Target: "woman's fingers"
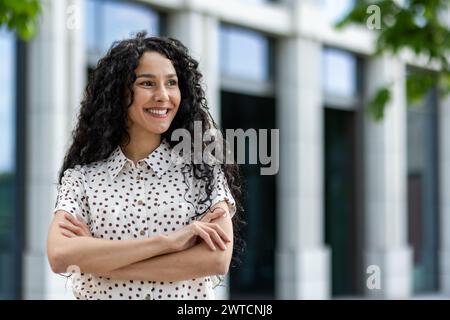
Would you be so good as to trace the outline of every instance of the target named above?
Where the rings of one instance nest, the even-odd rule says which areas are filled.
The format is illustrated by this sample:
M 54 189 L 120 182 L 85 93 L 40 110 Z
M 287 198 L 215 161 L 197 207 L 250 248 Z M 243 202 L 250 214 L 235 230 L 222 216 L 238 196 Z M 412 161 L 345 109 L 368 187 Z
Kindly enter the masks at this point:
M 66 214 L 65 216 L 68 221 L 72 224 L 80 228 L 84 228 L 83 224 L 78 220 L 79 219 L 75 217 L 70 214 Z
M 59 222 L 59 224 L 60 228 L 68 231 L 74 234 L 75 235 L 81 236 L 83 235 L 83 231 L 81 228 L 70 223 L 63 222 Z
M 226 250 L 226 244 L 223 242 L 225 241 L 229 242 L 229 238 L 219 225 L 212 223 L 195 222 L 193 225 L 197 232 L 196 234 L 200 236 L 211 248 L 211 249 L 215 250 L 214 242 L 223 250 Z
M 77 214 L 77 218 L 68 213 L 67 213 L 64 215 L 67 221 L 66 222 L 67 225 L 71 225 L 79 228 L 79 230 L 75 228 L 74 229 L 76 234 L 80 236 L 91 236 L 91 233 L 89 228 L 86 224 L 81 216 Z M 78 231 L 80 230 L 81 232 Z
M 77 214 L 76 213 L 76 217 L 75 217 L 70 214 L 66 214 L 65 216 L 67 220 L 68 220 L 73 224 L 80 227 L 83 227 L 83 224 L 79 219 L 80 216 Z
M 77 235 L 70 231 L 66 229 L 61 229 L 61 234 L 66 237 L 70 238 L 77 237 Z
M 227 213 L 226 212 L 223 208 L 219 207 L 217 207 L 210 211 L 200 220 L 203 222 L 209 223 L 210 222 L 215 219 L 220 218 L 218 217 L 225 216 L 223 215 Z
M 212 228 L 209 227 L 205 225 L 204 227 L 207 232 L 209 233 L 210 237 L 214 239 L 214 242 L 219 245 L 222 250 L 226 250 L 226 246 L 224 242 L 217 232 Z
M 210 223 L 206 224 L 210 227 L 215 229 L 222 239 L 226 241 L 227 242 L 231 242 L 231 240 L 229 236 L 226 233 L 218 224 L 212 223 Z
M 90 234 L 90 230 L 89 226 L 85 223 L 84 219 L 78 214 L 76 216 L 81 226 L 87 234 Z
M 195 223 L 195 221 L 192 225 L 193 230 L 194 234 L 200 236 L 207 244 L 214 252 L 216 249 L 211 238 L 207 232 L 202 228 L 200 223 Z

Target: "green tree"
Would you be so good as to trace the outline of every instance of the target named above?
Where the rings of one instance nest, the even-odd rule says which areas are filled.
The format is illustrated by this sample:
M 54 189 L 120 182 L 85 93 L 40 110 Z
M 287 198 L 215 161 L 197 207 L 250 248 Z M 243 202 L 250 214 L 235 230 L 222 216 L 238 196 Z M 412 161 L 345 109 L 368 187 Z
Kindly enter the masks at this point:
M 34 36 L 37 30 L 37 22 L 39 14 L 41 11 L 41 5 L 39 0 L 0 0 L 0 27 L 6 25 L 9 30 L 15 31 L 20 38 L 24 40 L 27 40 Z
M 434 86 L 438 89 L 440 95 L 447 95 L 450 91 L 450 66 L 449 62 L 450 52 L 450 33 L 449 26 L 445 24 L 444 17 L 449 8 L 449 0 L 407 0 L 403 1 L 385 0 L 356 0 L 352 10 L 340 21 L 335 25 L 339 29 L 351 24 L 359 24 L 369 28 L 374 24 L 367 19 L 372 19 L 374 14 L 379 13 L 379 28 L 372 30 L 377 33 L 376 42 L 376 56 L 387 52 L 397 56 L 402 49 L 409 49 L 417 56 L 425 56 L 429 62 L 433 61 L 439 63 L 441 67 L 437 72 L 416 72 L 408 74 L 406 82 L 408 103 L 413 104 L 423 99 L 425 94 Z M 379 89 L 371 99 L 368 106 L 368 110 L 376 120 L 382 120 L 385 108 L 391 97 L 391 89 L 387 86 Z

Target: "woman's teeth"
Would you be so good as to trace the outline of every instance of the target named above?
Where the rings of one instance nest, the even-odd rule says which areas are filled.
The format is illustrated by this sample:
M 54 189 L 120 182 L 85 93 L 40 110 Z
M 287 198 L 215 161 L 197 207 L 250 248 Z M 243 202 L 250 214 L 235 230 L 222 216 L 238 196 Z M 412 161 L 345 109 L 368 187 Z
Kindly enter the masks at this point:
M 145 109 L 144 108 L 145 112 L 156 115 L 163 115 L 167 114 L 168 110 L 169 109 Z

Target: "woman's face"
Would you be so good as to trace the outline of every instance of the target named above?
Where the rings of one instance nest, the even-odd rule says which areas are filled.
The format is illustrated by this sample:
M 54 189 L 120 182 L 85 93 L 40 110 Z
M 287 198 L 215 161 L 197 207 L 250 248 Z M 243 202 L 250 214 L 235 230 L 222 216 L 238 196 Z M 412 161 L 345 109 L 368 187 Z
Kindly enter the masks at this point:
M 160 135 L 167 131 L 178 110 L 181 98 L 180 90 L 178 84 L 178 80 L 175 69 L 171 61 L 164 56 L 156 52 L 145 52 L 142 56 L 138 66 L 135 71 L 137 77 L 133 86 L 134 96 L 134 100 L 128 111 L 129 129 L 130 138 L 137 137 L 145 138 L 149 136 Z

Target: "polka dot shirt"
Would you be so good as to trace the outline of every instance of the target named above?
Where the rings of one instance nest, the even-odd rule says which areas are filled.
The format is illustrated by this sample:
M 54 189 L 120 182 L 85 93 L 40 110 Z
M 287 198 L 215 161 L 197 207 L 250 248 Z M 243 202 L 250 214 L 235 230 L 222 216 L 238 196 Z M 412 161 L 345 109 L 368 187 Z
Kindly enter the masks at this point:
M 167 141 L 162 140 L 161 145 L 145 158 L 135 164 L 124 155 L 120 147 L 114 150 L 108 158 L 104 160 L 66 170 L 59 186 L 55 211 L 63 210 L 73 215 L 80 214 L 86 221 L 94 237 L 113 240 L 140 239 L 173 232 L 192 222 L 201 218 L 196 212 L 201 213 L 221 201 L 227 201 L 232 217 L 236 211 L 235 202 L 231 194 L 223 172 L 218 165 L 214 170 L 214 185 L 211 202 L 205 203 L 201 201 L 205 195 L 205 182 L 195 179 L 192 168 L 183 164 L 176 164 L 171 161 L 171 150 Z M 200 278 L 177 282 L 129 281 L 113 280 L 105 277 L 80 273 L 72 281 L 72 289 L 76 299 L 214 299 L 213 282 L 211 277 Z

